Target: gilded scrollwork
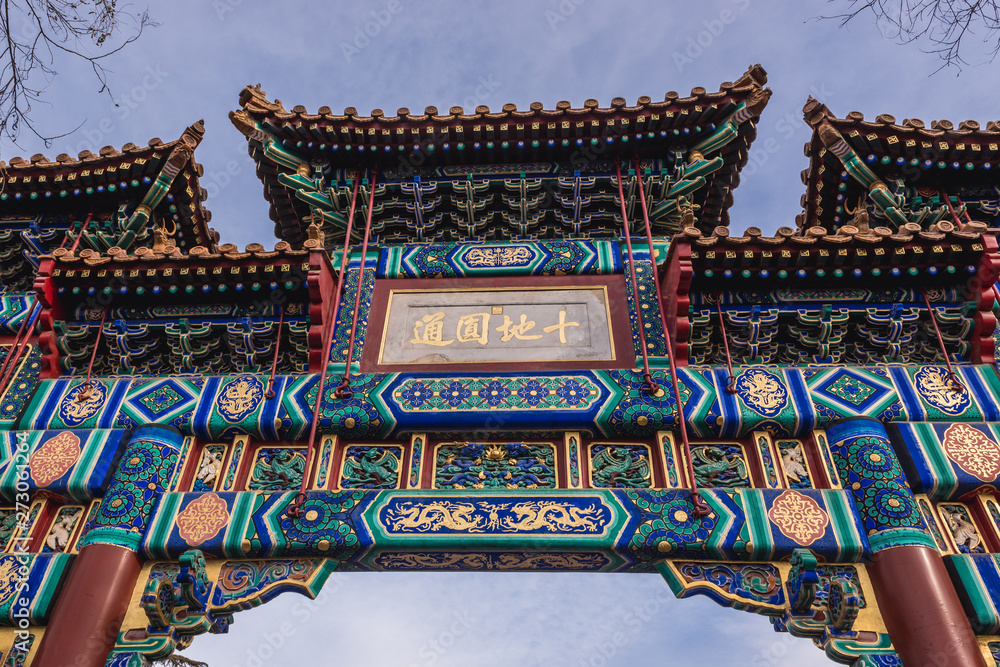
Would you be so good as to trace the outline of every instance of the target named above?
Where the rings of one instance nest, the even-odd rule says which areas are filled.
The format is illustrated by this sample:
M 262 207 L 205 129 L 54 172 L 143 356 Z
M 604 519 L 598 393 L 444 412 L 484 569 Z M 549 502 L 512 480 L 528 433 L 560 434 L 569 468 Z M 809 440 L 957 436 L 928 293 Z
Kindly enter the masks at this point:
M 376 564 L 386 570 L 439 570 L 472 571 L 494 570 L 499 571 L 534 571 L 538 570 L 561 571 L 597 571 L 611 563 L 606 555 L 598 553 L 539 553 L 517 552 L 489 553 L 434 553 L 430 552 L 410 553 L 399 553 L 391 552 L 380 554 L 375 560 Z
M 534 258 L 534 254 L 529 246 L 512 246 L 488 247 L 473 247 L 464 252 L 462 258 L 470 268 L 522 266 L 527 264 Z

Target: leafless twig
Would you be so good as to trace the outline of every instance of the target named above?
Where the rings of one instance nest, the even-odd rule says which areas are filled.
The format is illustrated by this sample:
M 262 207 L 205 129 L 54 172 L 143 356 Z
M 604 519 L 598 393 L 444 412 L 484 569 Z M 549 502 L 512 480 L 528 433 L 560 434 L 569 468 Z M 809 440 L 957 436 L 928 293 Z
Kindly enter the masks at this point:
M 146 11 L 134 11 L 130 5 L 120 5 L 118 0 L 0 0 L 0 136 L 14 142 L 22 129 L 26 128 L 49 146 L 52 140 L 70 133 L 47 135 L 30 119 L 33 105 L 42 101 L 42 95 L 57 73 L 55 66 L 57 55 L 62 54 L 88 62 L 100 86 L 99 93 L 108 92 L 107 73 L 101 61 L 118 52 L 139 38 L 145 28 L 155 26 Z M 96 53 L 91 53 L 90 46 L 98 48 Z
M 962 48 L 970 36 L 981 35 L 991 63 L 1000 50 L 1000 4 L 995 0 L 827 0 L 832 3 L 850 5 L 846 12 L 821 18 L 839 20 L 842 27 L 861 15 L 870 12 L 884 36 L 901 44 L 920 43 L 926 52 L 937 55 L 942 61 L 941 69 L 956 67 L 959 71 L 968 63 L 963 56 Z

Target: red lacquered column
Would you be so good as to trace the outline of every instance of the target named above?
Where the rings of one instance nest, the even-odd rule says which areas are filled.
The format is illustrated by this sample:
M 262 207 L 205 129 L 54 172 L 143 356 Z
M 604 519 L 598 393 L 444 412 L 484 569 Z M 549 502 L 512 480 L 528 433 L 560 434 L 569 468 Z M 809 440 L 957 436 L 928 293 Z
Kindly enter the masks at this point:
M 103 544 L 94 544 L 83 547 L 76 559 L 60 594 L 32 665 L 39 667 L 103 667 L 115 643 L 141 570 L 141 562 L 136 553 L 118 546 Z
M 142 560 L 137 552 L 159 497 L 168 486 L 177 463 L 183 437 L 175 428 L 151 424 L 135 430 L 121 458 L 96 515 L 80 543 L 81 547 L 57 600 L 33 662 L 33 667 L 103 667 L 114 647 L 141 569 Z M 156 466 L 150 475 L 149 466 Z
M 868 571 L 883 619 L 897 653 L 906 667 L 986 666 L 976 638 L 943 562 L 918 512 L 914 498 L 882 423 L 867 416 L 842 420 L 828 428 L 827 436 L 843 487 L 852 497 L 867 534 L 872 553 Z
M 936 550 L 921 546 L 902 546 L 883 550 L 875 555 L 867 568 L 884 621 L 897 652 L 905 665 L 928 666 L 948 665 L 986 667 L 981 651 L 941 557 Z

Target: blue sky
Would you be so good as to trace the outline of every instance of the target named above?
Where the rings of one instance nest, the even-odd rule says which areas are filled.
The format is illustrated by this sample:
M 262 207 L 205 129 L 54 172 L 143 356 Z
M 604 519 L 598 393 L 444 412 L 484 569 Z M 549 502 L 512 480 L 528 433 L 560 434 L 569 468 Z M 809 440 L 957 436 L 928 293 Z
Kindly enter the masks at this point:
M 86 66 L 63 62 L 34 118 L 48 135 L 80 128 L 47 148 L 26 133 L 16 146 L 0 142 L 0 158 L 68 152 L 178 137 L 185 126 L 203 117 L 208 133 L 196 157 L 204 165 L 208 204 L 224 242 L 273 244 L 273 230 L 244 140 L 226 118 L 244 85 L 261 83 L 271 99 L 280 98 L 288 106 L 383 109 L 515 104 L 522 108 L 537 100 L 550 107 L 563 98 L 578 106 L 591 96 L 606 106 L 614 96 L 662 98 L 663 94 L 735 80 L 754 62 L 765 66 L 774 93 L 759 126 L 759 134 L 731 213 L 735 232 L 754 225 L 768 231 L 794 223 L 803 189 L 798 173 L 807 166 L 801 147 L 811 136 L 800 111 L 809 94 L 826 102 L 839 117 L 857 109 L 870 119 L 881 113 L 932 120 L 996 120 L 1000 91 L 995 65 L 983 64 L 931 75 L 940 65 L 933 56 L 888 42 L 868 19 L 844 29 L 815 17 L 844 5 L 758 0 L 659 1 L 539 0 L 474 1 L 386 0 L 346 3 L 233 0 L 174 0 L 151 3 L 151 15 L 162 24 L 108 63 L 113 98 L 102 94 Z M 229 636 L 198 638 L 186 653 L 219 667 L 287 664 L 294 660 L 374 666 L 535 665 L 817 665 L 829 663 L 809 642 L 774 634 L 765 618 L 720 608 L 705 599 L 673 600 L 663 582 L 653 575 L 490 574 L 335 574 L 318 605 L 288 594 L 255 611 L 239 613 Z M 651 611 L 644 620 L 635 614 L 645 604 Z

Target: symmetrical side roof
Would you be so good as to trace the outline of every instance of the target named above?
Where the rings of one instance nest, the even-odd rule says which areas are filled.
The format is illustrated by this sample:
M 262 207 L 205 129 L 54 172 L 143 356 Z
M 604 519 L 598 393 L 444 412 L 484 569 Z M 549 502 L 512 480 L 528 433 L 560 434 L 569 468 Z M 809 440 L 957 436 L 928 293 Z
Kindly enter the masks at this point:
M 818 225 L 832 232 L 853 221 L 860 202 L 867 204 L 871 227 L 884 226 L 894 231 L 907 224 L 917 225 L 911 229 L 929 229 L 937 222 L 974 219 L 992 227 L 996 221 L 996 201 L 1000 195 L 1000 124 L 991 120 L 984 129 L 976 121 L 966 120 L 956 125 L 946 120 L 932 122 L 928 128 L 920 119 L 904 119 L 900 125 L 892 115 L 884 114 L 866 122 L 861 112 L 851 112 L 843 119 L 835 117 L 826 106 L 810 98 L 804 108 L 805 119 L 815 130 L 805 152 L 811 163 L 801 176 L 808 190 L 801 200 L 805 212 L 796 220 L 800 228 Z
M 152 245 L 158 250 L 170 248 L 186 251 L 196 247 L 214 248 L 218 234 L 208 226 L 211 216 L 204 206 L 206 194 L 197 181 L 204 171 L 192 155 L 205 134 L 202 120 L 187 128 L 177 140 L 165 143 L 156 137 L 143 147 L 130 143 L 118 150 L 108 145 L 95 154 L 83 150 L 76 159 L 62 153 L 53 161 L 38 153 L 29 160 L 17 157 L 0 164 L 0 283 L 11 289 L 26 290 L 31 286 L 40 256 L 62 247 L 58 252 L 80 251 L 129 253 Z

